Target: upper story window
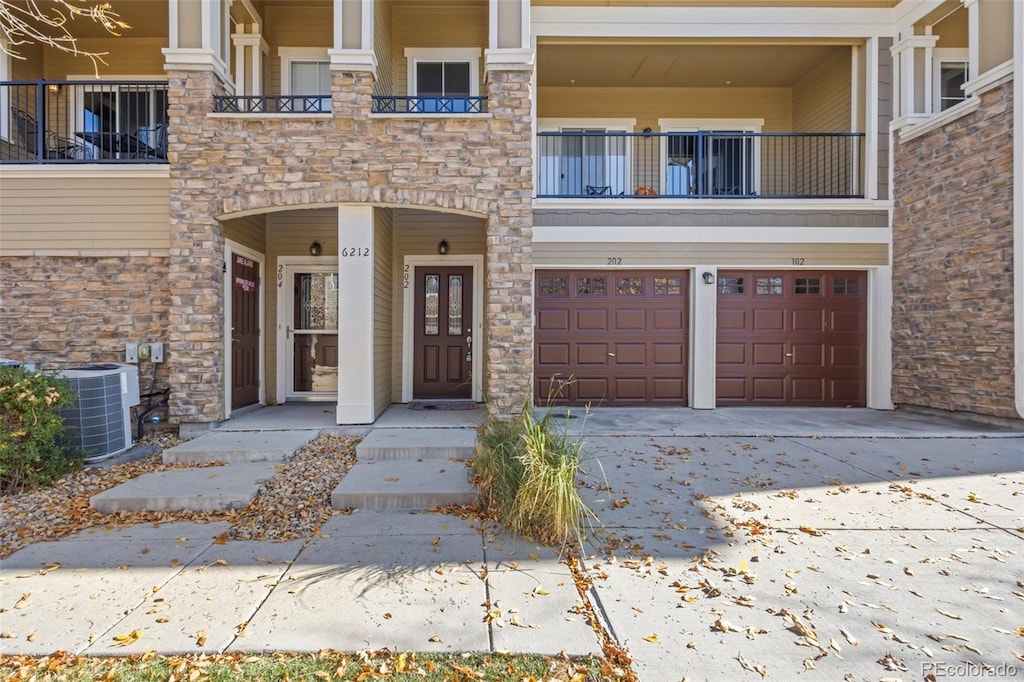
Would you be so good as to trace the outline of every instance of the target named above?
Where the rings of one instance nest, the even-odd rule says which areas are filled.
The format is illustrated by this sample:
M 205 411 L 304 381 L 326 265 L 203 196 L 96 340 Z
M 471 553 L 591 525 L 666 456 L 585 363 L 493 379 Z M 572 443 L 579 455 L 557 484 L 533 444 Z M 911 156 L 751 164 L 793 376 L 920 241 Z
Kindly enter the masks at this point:
M 472 106 L 467 98 L 479 96 L 479 63 L 481 51 L 477 48 L 405 48 L 408 67 L 408 95 L 418 99 L 412 109 L 423 112 L 441 112 L 464 113 L 479 109 Z
M 286 95 L 310 97 L 320 96 L 318 100 L 312 100 L 301 108 L 307 111 L 331 112 L 331 85 L 330 62 L 326 48 L 282 48 L 278 49 L 281 60 L 281 94 Z
M 935 100 L 934 105 L 934 112 L 943 111 L 967 99 L 968 95 L 964 91 L 963 87 L 969 80 L 969 61 L 965 50 L 963 56 L 948 53 L 949 56 L 937 55 L 934 61 L 933 91 Z

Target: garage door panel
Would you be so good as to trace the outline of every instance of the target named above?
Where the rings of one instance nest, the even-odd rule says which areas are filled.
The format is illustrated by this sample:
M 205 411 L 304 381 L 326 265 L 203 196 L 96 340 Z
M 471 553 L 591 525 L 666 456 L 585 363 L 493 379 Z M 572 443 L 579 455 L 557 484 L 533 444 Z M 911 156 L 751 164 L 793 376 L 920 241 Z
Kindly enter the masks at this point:
M 653 388 L 653 395 L 655 400 L 666 402 L 671 402 L 677 404 L 681 401 L 685 400 L 685 384 L 683 380 L 678 378 L 655 378 L 652 380 Z
M 644 367 L 647 363 L 646 344 L 640 343 L 634 343 L 628 344 L 622 343 L 618 343 L 614 345 L 615 351 L 614 364 L 620 367 L 625 366 L 637 366 Z
M 792 351 L 792 356 L 791 358 L 793 367 L 806 367 L 821 368 L 825 366 L 826 350 L 826 345 L 823 343 L 794 343 L 791 345 Z
M 592 272 L 567 270 L 538 272 L 536 289 L 537 325 L 535 330 L 536 368 L 538 377 L 536 400 L 542 405 L 554 371 L 573 377 L 572 391 L 560 401 L 564 404 L 592 403 L 605 405 L 686 404 L 689 311 L 688 306 L 689 273 L 645 271 Z
M 781 401 L 785 399 L 785 381 L 783 377 L 754 377 L 751 382 L 753 398 L 754 402 L 775 401 Z
M 569 326 L 570 315 L 567 309 L 541 309 L 537 311 L 537 327 L 538 331 L 561 331 L 566 332 L 570 331 Z
M 792 398 L 793 402 L 807 402 L 820 403 L 826 400 L 826 394 L 825 390 L 826 382 L 824 378 L 794 378 L 792 382 Z
M 578 366 L 599 366 L 603 367 L 608 365 L 609 357 L 608 345 L 604 343 L 575 343 L 576 353 L 575 364 Z
M 647 386 L 647 379 L 643 377 L 619 377 L 614 380 L 615 393 L 614 396 L 617 401 L 646 401 L 648 393 Z
M 785 360 L 785 344 L 780 342 L 772 343 L 755 343 L 751 345 L 753 364 L 760 367 L 765 365 L 772 366 L 782 366 Z
M 659 308 L 654 310 L 652 315 L 653 319 L 651 329 L 658 331 L 668 331 L 672 332 L 684 330 L 686 326 L 685 319 L 686 310 L 681 308 L 676 310 L 671 309 Z
M 542 344 L 538 344 L 537 357 L 537 363 L 546 367 L 568 367 L 569 363 L 569 353 L 570 347 L 568 343 L 546 343 Z
M 747 322 L 747 310 L 725 309 L 719 307 L 717 314 L 717 326 L 719 331 L 728 330 L 745 330 Z
M 810 332 L 815 333 L 820 332 L 824 329 L 824 325 L 826 318 L 826 311 L 822 310 L 792 310 L 791 330 L 794 332 Z
M 831 327 L 834 332 L 846 332 L 861 333 L 865 331 L 864 327 L 865 321 L 859 311 L 834 310 L 831 316 Z
M 863 271 L 722 271 L 718 272 L 717 389 L 718 404 L 864 406 L 866 397 L 867 276 Z
M 575 389 L 576 391 L 576 399 L 582 401 L 603 401 L 609 394 L 609 380 L 605 377 L 577 377 Z
M 605 309 L 589 307 L 582 309 L 576 309 L 576 321 L 575 328 L 579 331 L 606 331 L 608 328 L 608 311 Z
M 684 362 L 684 346 L 680 343 L 654 343 L 652 347 L 653 355 L 652 364 L 656 366 L 665 366 L 669 365 L 682 366 Z
M 864 345 L 849 345 L 835 344 L 830 347 L 831 364 L 836 367 L 847 367 L 854 368 L 863 366 L 866 354 Z
M 630 331 L 635 332 L 643 332 L 646 328 L 646 318 L 645 311 L 641 309 L 629 309 L 627 310 L 619 309 L 614 311 L 613 319 L 614 323 L 613 331 L 616 332 Z
M 716 356 L 717 354 L 717 361 L 719 365 L 745 365 L 747 356 L 746 352 L 747 348 L 746 344 L 738 343 L 720 343 L 717 344 Z
M 753 322 L 752 329 L 757 332 L 780 332 L 785 331 L 785 310 L 762 309 L 760 310 L 755 309 L 752 316 Z

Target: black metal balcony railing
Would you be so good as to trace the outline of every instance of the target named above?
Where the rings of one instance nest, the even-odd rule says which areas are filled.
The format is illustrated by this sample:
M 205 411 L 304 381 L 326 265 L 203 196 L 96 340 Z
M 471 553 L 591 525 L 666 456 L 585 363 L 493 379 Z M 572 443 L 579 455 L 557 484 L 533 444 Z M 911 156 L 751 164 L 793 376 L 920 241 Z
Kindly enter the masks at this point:
M 214 112 L 219 113 L 281 114 L 315 114 L 331 112 L 331 95 L 270 95 L 248 96 L 214 96 Z
M 486 113 L 487 96 L 457 97 L 399 96 L 388 95 L 384 96 L 374 95 L 373 100 L 372 113 L 436 114 L 445 114 Z
M 0 81 L 0 163 L 167 163 L 167 82 L 105 81 L 39 81 Z
M 538 132 L 536 188 L 538 198 L 585 198 L 604 199 L 644 197 L 735 199 L 754 198 L 863 198 L 863 133 L 771 133 L 723 132 L 638 133 L 591 131 Z

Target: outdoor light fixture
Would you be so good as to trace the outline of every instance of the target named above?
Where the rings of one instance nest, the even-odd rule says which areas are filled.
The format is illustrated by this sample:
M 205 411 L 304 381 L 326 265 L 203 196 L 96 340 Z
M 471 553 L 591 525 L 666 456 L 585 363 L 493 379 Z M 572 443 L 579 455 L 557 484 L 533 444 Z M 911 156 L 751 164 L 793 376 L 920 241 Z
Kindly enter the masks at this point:
M 715 275 L 711 272 L 705 271 L 702 276 L 704 283 L 710 285 L 715 283 Z
M 313 241 L 309 248 L 310 255 L 316 257 L 320 256 L 322 252 L 322 244 L 318 241 Z
M 447 255 L 449 248 L 449 246 L 446 240 L 442 239 L 439 243 L 437 248 L 440 255 Z
M 59 93 L 61 89 L 61 84 L 57 83 L 48 83 L 47 88 L 50 93 L 55 95 Z
M 648 126 L 643 129 L 643 133 L 646 134 L 651 134 L 652 132 L 652 128 Z

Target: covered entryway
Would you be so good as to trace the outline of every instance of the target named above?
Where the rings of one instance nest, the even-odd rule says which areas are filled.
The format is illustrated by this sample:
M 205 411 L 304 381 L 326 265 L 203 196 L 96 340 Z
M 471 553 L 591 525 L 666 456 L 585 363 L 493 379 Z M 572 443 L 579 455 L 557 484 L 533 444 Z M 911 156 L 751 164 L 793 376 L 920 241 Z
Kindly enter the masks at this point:
M 860 271 L 720 271 L 717 280 L 717 337 L 716 388 L 718 405 L 786 405 L 862 407 L 866 405 L 867 273 Z
M 541 270 L 536 275 L 536 345 L 535 398 L 538 404 L 554 403 L 573 405 L 587 404 L 612 406 L 663 405 L 687 405 L 688 309 L 689 273 L 681 271 L 627 271 Z

